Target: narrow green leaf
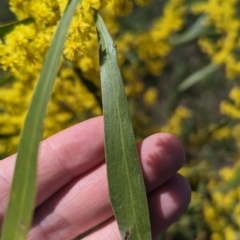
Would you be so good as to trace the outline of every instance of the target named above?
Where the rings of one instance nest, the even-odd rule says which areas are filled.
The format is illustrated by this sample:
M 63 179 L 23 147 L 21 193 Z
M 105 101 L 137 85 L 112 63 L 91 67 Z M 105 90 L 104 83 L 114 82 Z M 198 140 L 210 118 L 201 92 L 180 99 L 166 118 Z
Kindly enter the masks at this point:
M 133 130 L 125 93 L 120 71 L 118 65 L 116 47 L 111 37 L 108 32 L 102 19 L 98 13 L 96 19 L 96 25 L 99 38 L 100 62 L 100 71 L 102 90 L 105 140 L 105 150 L 110 198 L 115 217 L 117 221 L 122 239 L 143 240 L 151 240 L 151 235 L 149 215 L 147 199 L 142 172 L 136 148 Z
M 203 15 L 198 18 L 186 31 L 180 34 L 176 34 L 171 37 L 170 40 L 171 44 L 175 45 L 179 45 L 190 41 L 196 39 L 197 37 L 205 35 L 211 32 L 212 32 L 210 27 L 205 25 L 206 17 L 207 16 Z
M 2 240 L 20 240 L 25 239 L 31 223 L 34 208 L 36 193 L 36 181 L 37 159 L 39 143 L 42 135 L 44 118 L 46 113 L 47 104 L 50 98 L 54 82 L 58 69 L 61 55 L 69 26 L 79 0 L 71 0 L 61 20 L 46 58 L 43 68 L 32 99 L 22 132 L 15 169 L 10 197 L 6 214 L 4 220 L 2 235 Z
M 1 26 L 0 27 L 0 38 L 4 37 L 7 34 L 13 30 L 15 26 L 22 24 L 28 24 L 33 22 L 33 19 L 32 18 L 29 18 L 19 21 L 8 24 Z
M 209 64 L 191 75 L 184 80 L 178 87 L 178 91 L 180 92 L 184 92 L 185 91 L 189 88 L 196 84 L 202 80 L 203 80 L 208 76 L 217 70 L 220 66 L 218 65 L 213 64 Z

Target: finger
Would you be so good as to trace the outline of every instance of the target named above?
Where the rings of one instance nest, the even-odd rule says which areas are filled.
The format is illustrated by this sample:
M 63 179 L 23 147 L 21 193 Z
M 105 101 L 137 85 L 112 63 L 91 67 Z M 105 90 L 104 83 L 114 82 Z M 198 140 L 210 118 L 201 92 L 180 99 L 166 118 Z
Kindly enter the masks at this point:
M 38 165 L 38 192 L 36 205 L 38 206 L 63 186 L 76 177 L 86 172 L 104 160 L 103 133 L 103 122 L 102 117 L 97 117 L 78 124 L 59 133 L 49 138 L 41 143 Z M 13 155 L 0 162 L 0 224 L 6 208 L 7 200 L 12 179 L 16 155 Z
M 175 174 L 171 179 L 162 186 L 150 194 L 148 199 L 151 221 L 151 225 L 152 229 L 153 239 L 157 238 L 160 234 L 164 232 L 168 227 L 178 219 L 187 208 L 191 198 L 191 189 L 189 184 L 187 180 L 179 174 Z
M 57 232 L 64 239 L 70 239 L 94 226 L 95 226 L 112 216 L 112 209 L 109 201 L 106 172 L 106 165 L 103 163 L 90 171 L 86 174 L 76 178 L 54 195 L 37 209 L 33 228 L 29 234 L 30 239 L 53 239 Z M 152 191 L 171 178 L 182 165 L 184 158 L 184 152 L 182 146 L 177 139 L 168 134 L 155 134 L 142 142 L 139 146 L 139 154 L 143 168 L 147 188 Z
M 29 233 L 28 238 L 29 240 L 42 239 L 72 239 L 81 233 L 98 224 L 112 216 L 112 211 L 110 205 L 107 186 L 105 164 L 99 164 L 96 168 L 91 170 L 85 175 L 76 178 L 69 183 L 36 209 L 32 228 Z
M 188 183 L 181 175 L 177 174 L 164 184 L 164 185 L 148 195 L 149 208 L 151 220 L 152 232 L 152 239 L 155 239 L 169 227 L 173 222 L 177 220 L 186 209 L 190 201 L 190 195 L 191 191 Z M 92 233 L 85 237 L 81 239 L 86 240 L 96 240 L 94 239 L 103 240 L 116 240 L 121 239 L 116 221 L 113 218 Z
M 170 134 L 166 133 L 159 134 L 155 134 L 146 139 L 137 145 L 139 155 L 141 160 L 142 168 L 145 181 L 145 185 L 149 192 L 156 188 L 165 182 L 177 172 L 181 168 L 184 163 L 185 159 L 185 151 L 183 146 L 181 142 L 177 138 Z

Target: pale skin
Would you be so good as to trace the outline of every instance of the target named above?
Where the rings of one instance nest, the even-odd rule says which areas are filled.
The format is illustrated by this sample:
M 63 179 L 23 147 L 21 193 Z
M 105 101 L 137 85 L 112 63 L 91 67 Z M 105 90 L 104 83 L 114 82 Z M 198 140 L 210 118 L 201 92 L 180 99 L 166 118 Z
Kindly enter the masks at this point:
M 82 239 L 89 240 L 120 240 L 120 236 L 118 230 L 109 201 L 104 153 L 103 121 L 102 117 L 97 117 L 80 123 L 57 134 L 42 142 L 40 148 L 38 170 L 38 190 L 36 204 L 36 208 L 32 227 L 28 235 L 28 239 L 35 240 L 41 239 L 48 240 L 71 239 L 101 223 L 105 222 L 102 226 Z M 186 210 L 190 200 L 190 188 L 188 182 L 177 172 L 184 163 L 184 150 L 181 143 L 174 136 L 164 133 L 157 133 L 145 139 L 137 145 L 139 155 L 143 171 L 146 188 L 147 189 L 153 239 L 166 230 L 168 226 L 178 219 L 182 213 Z M 14 166 L 16 155 L 14 155 L 0 161 L 0 224 L 2 224 L 13 173 Z

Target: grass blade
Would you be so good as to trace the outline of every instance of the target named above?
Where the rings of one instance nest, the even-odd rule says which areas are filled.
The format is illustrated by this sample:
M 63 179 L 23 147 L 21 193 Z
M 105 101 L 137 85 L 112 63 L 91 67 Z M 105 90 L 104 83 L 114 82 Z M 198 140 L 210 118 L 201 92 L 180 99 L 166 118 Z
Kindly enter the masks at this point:
M 186 31 L 180 34 L 176 34 L 171 37 L 170 39 L 170 43 L 173 45 L 178 45 L 183 44 L 187 42 L 191 41 L 199 37 L 200 36 L 208 35 L 208 34 L 212 33 L 212 28 L 206 25 L 205 24 L 206 20 L 206 16 L 204 15 L 198 18 Z
M 61 20 L 46 58 L 41 74 L 34 93 L 24 125 L 20 142 L 13 181 L 8 206 L 4 221 L 2 233 L 2 240 L 18 240 L 25 239 L 31 223 L 34 208 L 36 192 L 36 181 L 37 159 L 39 143 L 42 135 L 44 118 L 46 113 L 47 104 L 50 98 L 56 74 L 57 74 L 59 63 L 68 29 L 79 0 L 71 0 Z
M 33 19 L 32 18 L 29 18 L 19 21 L 8 24 L 1 26 L 0 27 L 0 38 L 4 37 L 7 34 L 13 30 L 15 26 L 22 24 L 29 24 L 33 22 Z
M 100 60 L 100 71 L 102 90 L 105 140 L 105 150 L 110 198 L 112 206 L 118 225 L 122 239 L 143 240 L 151 240 L 151 235 L 150 224 L 148 206 L 146 192 L 140 164 L 138 158 L 132 125 L 128 108 L 127 101 L 117 59 L 116 47 L 108 32 L 102 19 L 97 13 L 96 24 L 99 38 Z
M 202 80 L 203 80 L 208 76 L 217 70 L 220 66 L 218 65 L 212 64 L 210 64 L 195 72 L 184 80 L 178 87 L 178 91 L 180 92 L 184 92 L 185 91 L 189 88 L 196 84 Z

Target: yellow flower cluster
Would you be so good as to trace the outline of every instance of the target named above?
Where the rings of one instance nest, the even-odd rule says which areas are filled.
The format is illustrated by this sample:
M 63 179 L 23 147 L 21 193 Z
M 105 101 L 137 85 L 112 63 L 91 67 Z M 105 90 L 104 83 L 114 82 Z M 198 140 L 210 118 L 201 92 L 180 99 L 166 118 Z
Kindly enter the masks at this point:
M 12 33 L 6 36 L 5 40 L 0 45 L 0 63 L 3 69 L 8 69 L 14 72 L 25 65 L 41 61 L 48 48 L 57 24 L 66 7 L 68 0 L 42 1 L 38 0 L 34 1 L 11 0 L 10 3 L 11 9 L 19 20 L 24 19 L 29 17 L 34 19 L 34 23 L 29 25 L 24 25 L 16 27 Z M 92 40 L 96 34 L 94 20 L 94 9 L 103 9 L 109 14 L 109 12 L 121 15 L 132 12 L 127 6 L 132 5 L 132 2 L 128 0 L 115 1 L 115 0 L 106 1 L 94 0 L 82 0 L 78 7 L 70 28 L 65 46 L 64 53 L 65 57 L 70 60 L 78 60 L 83 54 L 88 52 L 89 49 L 87 43 Z M 149 1 L 140 1 L 139 4 L 143 4 Z
M 218 39 L 217 40 L 211 37 L 212 35 L 205 37 L 200 38 L 199 43 L 202 48 L 211 58 L 214 63 L 219 64 L 223 64 L 226 66 L 227 78 L 232 79 L 240 74 L 240 60 L 237 53 L 240 46 L 239 36 L 240 28 L 240 23 L 238 14 L 237 9 L 238 0 L 209 0 L 209 1 L 197 3 L 193 8 L 193 13 L 200 13 L 206 15 L 206 25 L 213 26 L 215 29 L 215 34 Z
M 164 59 L 169 53 L 172 48 L 169 39 L 172 34 L 177 31 L 180 30 L 183 25 L 184 21 L 184 15 L 186 8 L 183 0 L 169 0 L 165 6 L 163 11 L 163 15 L 154 22 L 150 30 L 142 33 L 132 39 L 132 43 L 141 61 L 143 61 L 145 66 L 150 73 L 157 75 L 159 74 L 165 63 Z
M 189 138 L 191 145 L 196 146 L 200 146 L 207 143 L 207 141 L 211 139 L 212 140 L 222 141 L 223 140 L 230 139 L 232 136 L 232 130 L 228 125 L 226 126 L 219 126 L 216 124 L 210 124 L 209 126 L 199 127 L 198 127 L 197 131 L 189 136 Z
M 240 235 L 240 184 L 239 186 L 240 178 L 239 176 L 240 166 L 239 152 L 236 148 L 236 151 L 231 151 L 230 158 L 228 163 L 224 162 L 224 166 L 215 167 L 221 164 L 218 160 L 211 166 L 212 163 L 208 160 L 203 160 L 189 164 L 179 171 L 188 179 L 194 187 L 192 194 L 193 197 L 190 206 L 190 210 L 201 206 L 201 207 L 196 214 L 201 214 L 205 224 L 208 226 L 210 236 L 205 236 L 201 239 L 222 240 L 226 240 L 239 239 Z M 240 124 L 238 123 L 234 125 L 225 124 L 218 128 L 216 124 L 211 124 L 203 129 L 198 127 L 197 133 L 189 137 L 190 146 L 197 146 L 202 143 L 204 147 L 203 151 L 208 151 L 212 140 L 229 140 L 232 150 L 235 146 L 240 148 Z M 229 97 L 231 101 L 223 101 L 220 106 L 222 114 L 226 115 L 231 119 L 239 119 L 240 97 L 240 87 L 234 87 L 230 92 Z M 201 183 L 203 187 L 201 190 Z
M 189 164 L 184 166 L 179 172 L 185 176 L 191 182 L 192 188 L 192 197 L 190 205 L 186 214 L 186 216 L 182 217 L 180 221 L 177 225 L 172 227 L 173 231 L 182 232 L 177 229 L 180 225 L 184 228 L 184 232 L 189 231 L 194 227 L 197 229 L 191 237 L 184 239 L 194 239 L 227 240 L 237 240 L 240 236 L 240 187 L 239 183 L 240 179 L 239 175 L 240 165 L 240 159 L 238 159 L 234 165 L 223 166 L 218 169 L 216 167 L 211 166 L 211 162 L 207 159 L 200 160 L 202 161 L 197 160 L 193 161 Z M 201 220 L 202 219 L 205 226 L 202 225 Z
M 240 160 L 235 165 L 230 167 L 223 167 L 219 172 L 219 176 L 211 179 L 208 184 L 207 188 L 211 198 L 211 202 L 209 199 L 204 200 L 203 211 L 205 219 L 208 225 L 212 232 L 210 240 L 228 240 L 237 239 L 240 235 L 239 229 L 240 227 L 240 191 L 239 180 Z
M 228 138 L 232 137 L 232 133 L 231 135 L 232 132 L 230 127 L 229 126 L 225 126 L 223 127 L 222 127 L 214 131 L 212 135 L 213 138 L 219 141 L 226 139 L 230 139 Z
M 180 136 L 182 133 L 182 129 L 183 131 L 182 125 L 184 121 L 185 120 L 190 118 L 191 116 L 191 110 L 187 109 L 187 108 L 182 106 L 178 106 L 176 110 L 175 111 L 172 116 L 164 126 L 160 127 L 160 131 L 162 132 L 166 132 L 171 133 L 177 136 Z
M 87 118 L 93 115 L 101 115 L 101 110 L 95 98 L 81 82 L 80 78 L 76 74 L 71 66 L 62 66 L 55 83 L 54 89 L 51 100 L 48 107 L 47 117 L 45 121 L 44 135 L 42 136 L 45 138 L 63 129 Z M 0 105 L 2 109 L 0 120 L 0 135 L 6 137 L 1 139 L 1 145 L 6 146 L 0 149 L 0 154 L 9 154 L 16 151 L 19 139 L 19 134 L 23 125 L 27 109 L 33 92 L 33 88 L 30 84 L 34 85 L 35 84 L 29 79 L 27 88 L 23 82 L 17 81 L 10 87 L 5 86 L 0 89 Z
M 115 38 L 116 46 L 117 44 L 119 62 L 125 84 L 125 89 L 129 100 L 136 98 L 139 94 L 143 94 L 143 101 L 146 106 L 152 106 L 157 98 L 157 89 L 149 89 L 144 92 L 144 85 L 143 80 L 144 76 L 151 74 L 156 75 L 160 74 L 166 61 L 165 59 L 172 49 L 169 39 L 170 39 L 171 34 L 181 29 L 184 22 L 184 17 L 185 9 L 184 0 L 171 0 L 167 1 L 163 9 L 163 14 L 158 17 L 148 29 L 137 33 L 130 32 L 126 32 Z M 138 0 L 136 4 L 142 5 L 146 5 L 149 1 Z M 146 116 L 139 116 L 139 113 L 136 113 L 138 119 L 146 119 Z M 107 26 L 112 30 L 112 24 Z M 107 21 L 107 23 L 111 23 L 113 21 Z M 116 32 L 113 28 L 112 33 Z M 137 123 L 136 126 L 140 126 Z
M 220 109 L 221 113 L 225 115 L 229 118 L 231 119 L 238 120 L 240 119 L 240 87 L 236 87 L 238 86 L 234 87 L 233 87 L 229 94 L 229 97 L 231 101 L 226 100 L 222 101 L 220 105 Z M 230 129 L 231 137 L 234 139 L 237 146 L 240 147 L 240 125 L 239 123 L 235 123 L 234 125 L 229 128 Z
M 144 104 L 147 106 L 151 106 L 156 103 L 157 98 L 158 96 L 158 92 L 156 88 L 152 87 L 151 87 L 147 89 L 144 94 Z
M 15 79 L 14 84 L 6 83 L 0 90 L 0 125 L 1 145 L 0 154 L 9 154 L 15 151 L 19 140 L 19 136 L 36 81 L 42 66 L 46 52 L 50 44 L 54 30 L 62 12 L 60 10 L 64 10 L 63 4 L 57 1 L 25 1 L 13 0 L 10 2 L 12 10 L 20 20 L 31 16 L 34 20 L 34 23 L 27 25 L 19 25 L 9 34 L 4 39 L 0 46 L 0 62 L 2 69 L 11 71 Z M 96 115 L 101 113 L 94 97 L 81 82 L 80 78 L 75 74 L 72 67 L 62 67 L 56 80 L 55 88 L 52 99 L 49 105 L 48 114 L 45 125 L 44 138 L 84 118 L 88 117 L 89 113 L 79 116 L 80 111 L 87 112 L 91 112 Z
M 238 87 L 234 87 L 231 91 L 229 96 L 233 103 L 232 103 L 228 101 L 222 101 L 220 107 L 220 109 L 221 113 L 226 115 L 234 119 L 240 119 L 240 88 Z
M 147 31 L 134 34 L 130 33 L 119 34 L 120 28 L 116 17 L 128 14 L 132 11 L 132 1 L 128 0 L 114 1 L 82 0 L 73 19 L 65 44 L 61 67 L 57 78 L 55 87 L 49 107 L 45 125 L 44 138 L 82 119 L 101 113 L 97 99 L 86 87 L 83 79 L 92 82 L 98 90 L 94 93 L 99 97 L 100 93 L 98 49 L 97 37 L 94 25 L 94 9 L 101 10 L 104 19 L 111 34 L 116 34 L 115 40 L 118 48 L 120 66 L 122 70 L 127 96 L 133 99 L 144 91 L 144 84 L 141 78 L 147 73 L 158 74 L 165 63 L 163 59 L 170 51 L 169 36 L 174 32 L 180 29 L 183 23 L 184 8 L 183 0 L 171 0 L 165 5 L 163 13 Z M 3 70 L 11 72 L 15 79 L 14 83 L 4 85 L 0 90 L 0 133 L 3 144 L 0 154 L 9 154 L 16 151 L 19 136 L 29 103 L 45 57 L 57 25 L 67 5 L 68 0 L 42 1 L 34 1 L 10 0 L 11 9 L 19 20 L 31 17 L 34 21 L 27 25 L 19 25 L 0 42 L 0 66 Z M 150 88 L 144 92 L 144 102 L 146 106 L 153 105 L 157 97 L 157 90 Z M 149 0 L 135 0 L 136 4 L 143 6 L 149 3 Z M 68 72 L 68 77 L 62 76 Z M 146 67 L 142 66 L 143 61 Z M 127 60 L 131 64 L 126 64 Z

